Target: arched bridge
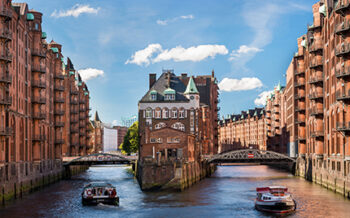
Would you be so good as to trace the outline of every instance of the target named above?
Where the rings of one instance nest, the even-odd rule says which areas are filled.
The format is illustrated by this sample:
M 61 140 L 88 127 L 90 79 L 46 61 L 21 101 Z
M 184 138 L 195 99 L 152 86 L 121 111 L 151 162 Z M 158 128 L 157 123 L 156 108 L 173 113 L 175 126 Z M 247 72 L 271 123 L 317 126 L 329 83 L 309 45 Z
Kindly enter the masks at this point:
M 93 154 L 85 156 L 75 158 L 65 162 L 64 165 L 68 166 L 71 165 L 98 165 L 117 164 L 130 164 L 134 162 L 136 158 L 137 157 L 134 158 L 117 154 L 101 153 L 97 153 L 99 154 Z
M 264 163 L 285 162 L 291 162 L 292 164 L 296 160 L 292 158 L 283 154 L 271 151 L 264 151 L 256 149 L 245 149 L 243 150 L 238 150 L 217 154 L 210 157 L 207 160 L 212 163 Z

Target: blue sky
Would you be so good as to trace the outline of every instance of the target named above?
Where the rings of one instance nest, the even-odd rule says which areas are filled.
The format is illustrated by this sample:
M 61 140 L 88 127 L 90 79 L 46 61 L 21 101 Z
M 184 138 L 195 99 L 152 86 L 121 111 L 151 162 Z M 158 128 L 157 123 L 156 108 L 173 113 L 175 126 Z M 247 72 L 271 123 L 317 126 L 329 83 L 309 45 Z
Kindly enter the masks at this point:
M 30 9 L 34 9 L 43 13 L 43 30 L 48 34 L 47 41 L 52 39 L 63 45 L 63 56 L 71 58 L 76 69 L 81 71 L 91 93 L 92 114 L 98 109 L 101 120 L 106 123 L 119 122 L 122 116 L 127 117 L 137 113 L 137 104 L 148 88 L 148 73 L 155 73 L 159 76 L 163 69 L 174 69 L 176 75 L 185 72 L 191 75 L 210 74 L 213 69 L 220 83 L 221 90 L 220 99 L 221 115 L 235 113 L 252 108 L 263 102 L 259 97 L 271 90 L 279 81 L 285 85 L 285 72 L 297 47 L 296 39 L 306 32 L 306 25 L 312 22 L 312 6 L 317 0 L 295 0 L 291 1 L 281 0 L 247 0 L 243 1 L 233 0 L 209 1 L 202 0 L 184 1 L 172 1 L 168 0 L 156 1 L 82 0 L 27 0 Z

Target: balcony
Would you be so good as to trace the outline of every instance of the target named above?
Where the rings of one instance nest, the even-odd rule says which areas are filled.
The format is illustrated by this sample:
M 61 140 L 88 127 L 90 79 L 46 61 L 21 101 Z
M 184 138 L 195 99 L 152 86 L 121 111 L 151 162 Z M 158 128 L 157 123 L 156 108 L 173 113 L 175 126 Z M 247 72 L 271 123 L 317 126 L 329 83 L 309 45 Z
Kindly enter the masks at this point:
M 76 109 L 71 109 L 70 112 L 72 114 L 78 114 L 78 110 Z
M 4 29 L 0 30 L 0 38 L 6 39 L 4 40 L 6 41 L 12 40 L 12 33 L 7 29 Z
M 338 79 L 343 78 L 349 77 L 350 75 L 350 67 L 341 67 L 343 68 L 335 72 L 335 74 Z
M 0 136 L 8 136 L 12 135 L 12 128 L 8 127 L 0 127 Z
M 46 98 L 42 97 L 34 96 L 32 99 L 32 103 L 39 104 L 46 104 Z
M 305 74 L 305 70 L 304 67 L 299 67 L 301 66 L 297 67 L 297 72 L 296 70 L 295 75 L 300 75 Z
M 70 121 L 71 124 L 75 124 L 78 123 L 78 119 L 74 118 L 73 117 Z
M 78 131 L 79 133 L 78 128 L 71 128 L 71 133 L 78 133 Z
M 310 94 L 308 95 L 310 96 L 308 96 L 310 100 L 318 100 L 323 99 L 323 93 L 321 92 L 314 92 Z
M 305 119 L 297 118 L 295 118 L 295 123 L 298 124 L 305 124 Z
M 7 62 L 11 62 L 12 60 L 12 56 L 9 51 L 0 51 L 0 60 Z
M 309 47 L 309 52 L 311 53 L 319 51 L 322 51 L 323 49 L 323 44 L 321 43 L 322 39 L 318 38 L 320 39 L 315 40 L 313 44 Z
M 316 138 L 323 137 L 324 136 L 324 132 L 322 131 L 313 131 L 315 132 L 311 132 L 311 136 L 312 138 Z
M 12 97 L 10 96 L 1 96 L 0 99 L 0 105 L 11 105 L 12 103 Z
M 56 97 L 54 100 L 55 103 L 64 103 L 64 101 L 65 103 L 64 98 L 60 97 Z
M 62 85 L 55 85 L 54 88 L 55 91 L 64 91 L 64 86 Z
M 304 136 L 298 136 L 297 140 L 301 142 L 305 142 L 306 141 L 306 137 Z
M 42 112 L 37 112 L 32 114 L 34 115 L 33 116 L 32 115 L 33 119 L 39 120 L 43 120 L 46 119 L 46 114 Z
M 54 79 L 64 80 L 64 75 L 60 74 L 55 74 L 54 77 Z
M 44 74 L 46 73 L 46 71 L 45 67 L 33 65 L 31 66 L 32 72 L 38 72 Z
M 46 58 L 46 54 L 43 50 L 39 49 L 32 49 L 31 52 L 32 56 L 36 56 L 42 58 Z
M 41 134 L 36 134 L 32 136 L 32 141 L 44 141 L 45 139 L 45 135 Z
M 313 84 L 322 83 L 323 81 L 323 76 L 312 76 L 311 78 L 310 76 L 309 83 L 309 84 Z
M 59 116 L 65 115 L 64 114 L 64 110 L 58 109 L 60 110 L 55 110 L 54 115 Z
M 78 95 L 79 93 L 79 91 L 73 90 L 71 90 L 70 93 L 72 95 Z
M 350 134 L 350 122 L 337 122 L 336 126 L 336 130 L 340 132 L 344 132 L 347 136 L 348 135 Z
M 336 26 L 335 29 L 335 33 L 338 35 L 343 35 L 347 33 L 348 33 L 348 32 L 350 29 L 349 21 L 347 20 L 344 21 Z
M 350 90 L 346 91 L 348 92 L 344 91 L 345 92 L 337 91 L 336 94 L 336 100 L 339 101 L 346 101 L 350 100 Z
M 300 81 L 296 83 L 295 86 L 296 88 L 305 86 L 305 82 L 304 81 Z
M 55 127 L 59 127 L 57 128 L 61 127 L 64 127 L 64 122 L 55 122 Z
M 296 112 L 301 112 L 305 111 L 305 106 L 296 106 L 295 109 Z
M 335 50 L 335 55 L 338 57 L 345 56 L 349 54 L 350 52 L 350 44 L 348 43 L 343 43 L 339 45 L 338 45 Z
M 12 77 L 8 74 L 10 73 L 7 73 L 0 75 L 0 83 L 10 84 L 12 81 Z
M 3 6 L 3 7 L 0 8 L 0 16 L 4 17 L 8 20 L 12 19 L 12 8 L 7 8 Z
M 322 116 L 323 114 L 323 109 L 321 108 L 312 108 L 310 109 L 309 110 L 310 116 Z
M 323 62 L 322 59 L 318 59 L 314 58 L 310 63 L 309 67 L 312 69 L 319 67 L 322 67 L 323 66 Z
M 296 94 L 295 97 L 296 100 L 303 99 L 305 98 L 305 94 Z
M 55 144 L 64 144 L 64 139 L 55 139 Z
M 349 4 L 350 6 L 349 2 L 350 2 L 349 0 L 340 0 L 336 6 L 334 10 L 335 10 L 336 13 L 344 15 L 346 14 L 344 13 L 348 8 L 349 10 Z
M 37 88 L 45 89 L 46 87 L 46 86 L 45 82 L 44 82 L 40 80 L 33 80 L 32 83 L 32 87 Z
M 321 23 L 319 24 L 312 24 L 310 25 L 309 23 L 307 27 L 308 31 L 313 31 L 318 28 L 319 28 L 323 27 L 321 25 Z

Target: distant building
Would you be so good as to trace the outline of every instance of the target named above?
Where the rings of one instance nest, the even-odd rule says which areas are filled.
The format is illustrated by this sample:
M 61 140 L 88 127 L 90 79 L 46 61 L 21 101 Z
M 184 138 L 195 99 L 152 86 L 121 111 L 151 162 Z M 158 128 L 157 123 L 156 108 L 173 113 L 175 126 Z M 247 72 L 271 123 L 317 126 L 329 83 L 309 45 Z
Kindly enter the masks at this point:
M 89 122 L 91 122 L 92 130 L 90 134 L 90 142 L 89 140 L 90 145 L 92 148 L 92 153 L 98 153 L 103 152 L 103 137 L 104 131 L 103 124 L 98 115 L 98 113 L 96 110 L 95 114 L 94 119 Z
M 225 119 L 221 120 L 219 124 L 219 152 L 249 148 L 251 147 L 262 150 L 266 150 L 266 125 L 265 112 L 264 108 L 257 108 L 244 111 L 242 111 L 241 114 L 236 114 L 230 115 Z
M 118 130 L 105 126 L 103 126 L 103 152 L 116 151 L 118 150 Z
M 138 120 L 138 119 L 137 115 L 133 115 L 129 117 L 123 117 L 121 118 L 122 126 L 128 127 L 129 128 L 132 124 Z

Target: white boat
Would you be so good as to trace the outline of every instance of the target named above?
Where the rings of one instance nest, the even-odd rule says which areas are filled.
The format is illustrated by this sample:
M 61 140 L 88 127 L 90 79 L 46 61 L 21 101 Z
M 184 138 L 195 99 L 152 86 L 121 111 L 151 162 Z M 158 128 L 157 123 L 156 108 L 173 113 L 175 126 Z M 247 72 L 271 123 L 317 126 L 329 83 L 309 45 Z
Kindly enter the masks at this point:
M 296 210 L 296 203 L 294 199 L 292 198 L 291 194 L 287 192 L 288 190 L 286 187 L 282 186 L 270 186 L 268 187 L 260 187 L 256 188 L 257 194 L 257 196 L 255 202 L 255 208 L 260 211 L 272 213 L 290 213 Z

